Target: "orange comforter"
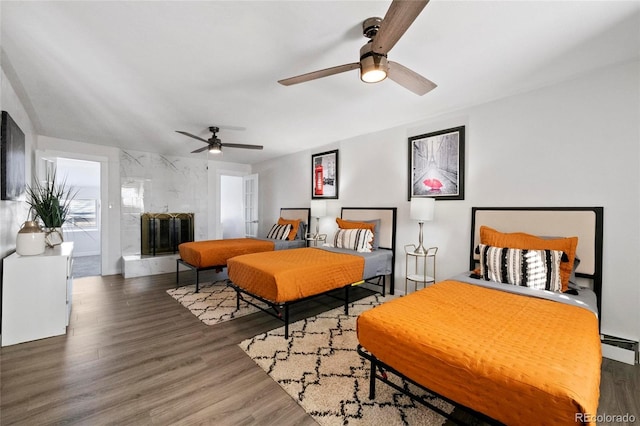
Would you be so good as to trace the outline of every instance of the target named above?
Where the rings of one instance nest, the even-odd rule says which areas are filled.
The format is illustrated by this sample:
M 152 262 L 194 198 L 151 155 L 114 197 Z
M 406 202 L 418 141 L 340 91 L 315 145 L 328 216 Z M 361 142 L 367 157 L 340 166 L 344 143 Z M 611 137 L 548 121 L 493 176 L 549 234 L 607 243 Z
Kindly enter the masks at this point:
M 306 297 L 316 295 L 363 280 L 364 260 L 361 256 L 337 253 L 315 248 L 300 248 L 281 251 L 267 252 L 235 257 L 228 260 L 228 274 L 231 281 L 239 287 L 250 293 L 276 303 L 281 303 L 293 301 Z
M 227 264 L 227 260 L 232 257 L 245 254 L 269 251 L 273 251 L 275 246 L 274 242 L 248 238 L 239 238 L 235 239 L 212 240 L 183 243 L 178 246 L 181 259 L 189 264 L 199 268 L 214 266 L 223 266 Z
M 454 281 L 445 281 L 412 294 L 385 303 L 360 315 L 357 323 L 358 337 L 361 345 L 380 360 L 429 389 L 506 424 L 520 425 L 529 424 L 579 424 L 581 420 L 590 420 L 594 424 L 598 406 L 601 360 L 598 321 L 595 315 L 586 309 L 551 301 L 517 295 Z

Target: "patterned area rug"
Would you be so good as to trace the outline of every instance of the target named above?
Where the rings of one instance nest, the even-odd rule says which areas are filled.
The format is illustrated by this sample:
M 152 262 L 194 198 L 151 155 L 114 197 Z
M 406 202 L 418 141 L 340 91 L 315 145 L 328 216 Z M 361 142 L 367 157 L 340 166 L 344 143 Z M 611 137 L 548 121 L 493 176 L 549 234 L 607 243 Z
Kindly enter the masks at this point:
M 369 385 L 369 363 L 357 354 L 356 318 L 359 314 L 377 305 L 386 299 L 379 295 L 374 295 L 353 303 L 349 310 L 349 316 L 345 315 L 343 307 L 291 324 L 289 341 L 284 339 L 284 327 L 279 328 L 244 341 L 238 345 L 321 425 L 443 425 L 445 419 L 427 408 L 379 381 L 376 387 L 376 400 L 368 399 Z M 425 396 L 430 402 L 449 413 L 453 411 L 452 406 L 405 383 L 396 378 L 396 383 L 409 388 L 416 394 Z
M 236 292 L 232 288 L 227 286 L 225 281 L 219 281 L 208 284 L 200 283 L 200 291 L 195 294 L 195 284 L 167 290 L 167 293 L 179 302 L 206 325 L 212 325 L 217 324 L 260 311 L 259 309 L 241 300 L 240 305 L 240 310 L 236 309 Z

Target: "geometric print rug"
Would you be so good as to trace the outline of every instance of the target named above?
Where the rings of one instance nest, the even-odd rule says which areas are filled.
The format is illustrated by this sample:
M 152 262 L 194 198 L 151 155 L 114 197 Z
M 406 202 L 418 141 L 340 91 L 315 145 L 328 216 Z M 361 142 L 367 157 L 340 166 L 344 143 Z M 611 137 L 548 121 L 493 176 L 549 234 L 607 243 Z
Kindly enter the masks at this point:
M 195 284 L 167 290 L 167 293 L 179 302 L 206 325 L 212 325 L 217 324 L 250 314 L 260 311 L 255 307 L 248 304 L 242 300 L 240 302 L 240 309 L 236 309 L 237 303 L 236 291 L 226 285 L 226 280 L 205 284 L 200 284 L 199 293 L 195 293 Z
M 377 382 L 375 400 L 369 400 L 369 381 L 370 363 L 357 353 L 356 320 L 359 314 L 391 298 L 377 294 L 352 303 L 349 309 L 349 315 L 345 315 L 343 306 L 289 325 L 290 339 L 284 339 L 284 326 L 241 342 L 239 346 L 309 414 L 321 425 L 442 425 L 446 419 L 383 383 Z M 423 397 L 449 414 L 453 411 L 453 406 L 389 374 L 392 381 Z

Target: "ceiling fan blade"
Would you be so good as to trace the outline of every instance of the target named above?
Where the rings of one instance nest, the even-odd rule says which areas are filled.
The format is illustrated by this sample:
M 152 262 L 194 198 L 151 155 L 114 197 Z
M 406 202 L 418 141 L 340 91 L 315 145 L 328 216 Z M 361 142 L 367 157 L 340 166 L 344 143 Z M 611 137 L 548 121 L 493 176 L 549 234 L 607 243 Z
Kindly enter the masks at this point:
M 304 82 L 321 78 L 344 72 L 359 68 L 361 64 L 357 63 L 351 63 L 334 67 L 312 72 L 289 78 L 277 81 L 281 84 L 287 86 Z
M 372 49 L 375 53 L 386 54 L 391 50 L 421 12 L 427 4 L 429 0 L 394 0 L 387 11 L 381 23 L 377 33 L 372 42 L 373 44 Z
M 176 132 L 192 138 L 202 141 L 208 144 L 210 142 L 202 138 L 189 133 L 184 131 L 176 131 Z
M 221 143 L 221 147 L 239 148 L 249 149 L 262 150 L 264 146 L 258 145 L 241 144 L 227 143 Z
M 197 149 L 191 152 L 192 153 L 198 153 L 208 150 L 210 148 L 207 144 L 207 146 Z
M 437 85 L 419 74 L 393 61 L 389 61 L 389 68 L 387 77 L 409 90 L 421 96 L 436 88 Z

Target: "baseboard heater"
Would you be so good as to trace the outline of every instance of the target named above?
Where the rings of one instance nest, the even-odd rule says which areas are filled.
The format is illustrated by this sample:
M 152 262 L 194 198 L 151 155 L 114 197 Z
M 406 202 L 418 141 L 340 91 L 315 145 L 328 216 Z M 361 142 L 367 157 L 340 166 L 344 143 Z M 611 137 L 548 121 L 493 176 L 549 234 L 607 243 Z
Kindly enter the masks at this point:
M 602 353 L 604 357 L 632 365 L 639 364 L 639 342 L 623 338 L 607 335 L 601 335 Z

